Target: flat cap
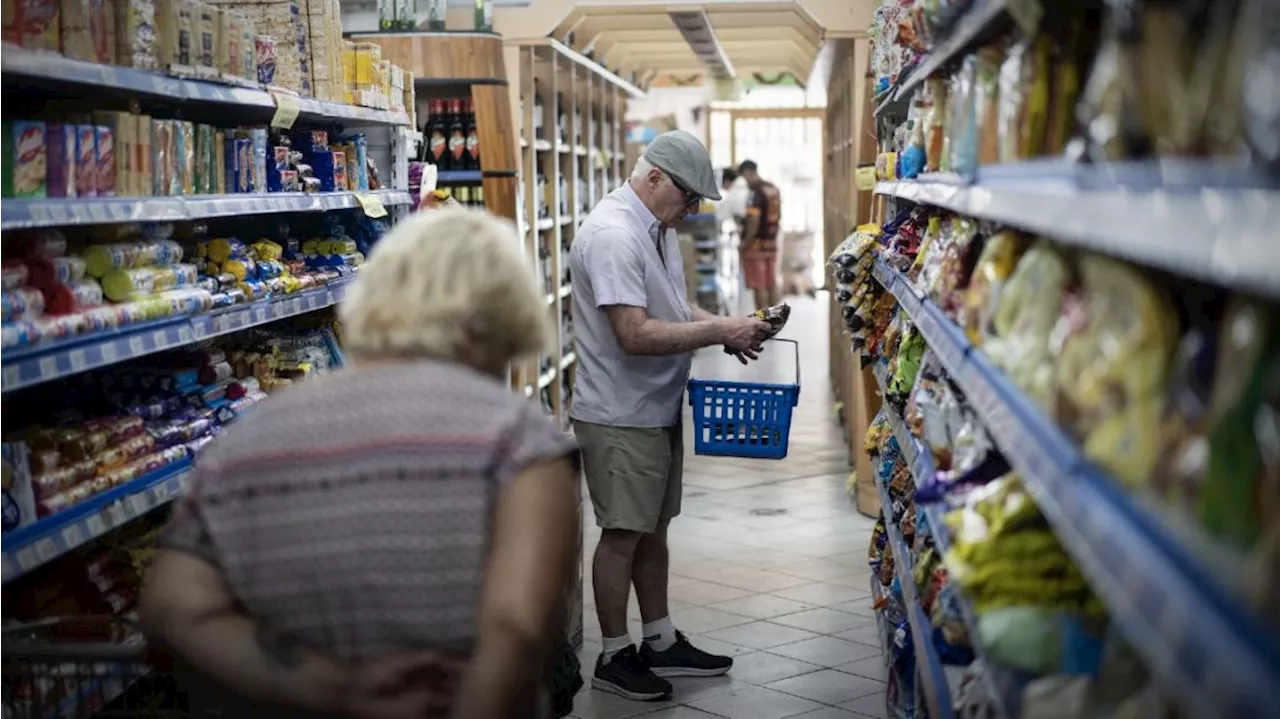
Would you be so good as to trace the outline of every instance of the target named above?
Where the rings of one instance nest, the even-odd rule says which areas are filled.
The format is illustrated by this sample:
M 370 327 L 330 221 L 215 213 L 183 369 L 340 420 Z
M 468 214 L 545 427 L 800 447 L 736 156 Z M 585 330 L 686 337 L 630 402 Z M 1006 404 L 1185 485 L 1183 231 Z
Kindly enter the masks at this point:
M 697 138 L 685 131 L 674 130 L 659 135 L 649 143 L 643 155 L 651 164 L 665 172 L 683 186 L 707 199 L 720 201 L 721 197 L 718 181 L 707 150 Z

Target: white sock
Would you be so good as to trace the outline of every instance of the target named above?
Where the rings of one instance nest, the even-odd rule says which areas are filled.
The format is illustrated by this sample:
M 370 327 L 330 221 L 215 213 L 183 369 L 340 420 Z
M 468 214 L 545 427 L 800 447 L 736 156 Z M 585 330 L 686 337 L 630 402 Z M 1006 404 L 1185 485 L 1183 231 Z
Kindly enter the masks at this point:
M 602 655 L 604 663 L 607 664 L 615 654 L 633 645 L 629 634 L 618 637 L 607 637 L 603 638 L 603 646 Z
M 676 629 L 669 616 L 642 625 L 642 634 L 645 642 L 652 650 L 660 652 L 665 651 L 673 646 L 676 642 Z

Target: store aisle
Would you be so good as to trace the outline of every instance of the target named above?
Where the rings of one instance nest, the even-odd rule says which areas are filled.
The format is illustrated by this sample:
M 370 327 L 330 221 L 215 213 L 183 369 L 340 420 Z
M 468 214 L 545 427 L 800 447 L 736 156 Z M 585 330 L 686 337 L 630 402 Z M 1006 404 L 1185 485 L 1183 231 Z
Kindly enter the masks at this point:
M 634 703 L 587 687 L 577 696 L 574 715 L 583 719 L 704 719 L 718 716 L 733 719 L 827 719 L 883 716 L 883 670 L 870 602 L 867 546 L 873 521 L 857 513 L 844 489 L 848 477 L 847 450 L 834 417 L 827 379 L 826 297 L 816 299 L 792 298 L 793 316 L 783 335 L 801 340 L 802 390 L 793 423 L 789 456 L 781 461 L 727 459 L 695 456 L 688 437 L 683 512 L 671 525 L 671 594 L 674 623 L 701 648 L 735 656 L 735 666 L 728 676 L 714 679 L 676 679 L 672 702 Z M 744 369 L 718 349 L 704 351 L 695 362 L 694 377 L 783 381 L 794 371 L 790 346 L 772 343 L 759 364 Z M 584 672 L 588 680 L 600 648 L 600 634 L 594 614 L 589 563 L 598 535 L 588 504 L 584 515 L 587 525 Z M 640 616 L 633 597 L 630 611 L 631 635 L 640 639 Z

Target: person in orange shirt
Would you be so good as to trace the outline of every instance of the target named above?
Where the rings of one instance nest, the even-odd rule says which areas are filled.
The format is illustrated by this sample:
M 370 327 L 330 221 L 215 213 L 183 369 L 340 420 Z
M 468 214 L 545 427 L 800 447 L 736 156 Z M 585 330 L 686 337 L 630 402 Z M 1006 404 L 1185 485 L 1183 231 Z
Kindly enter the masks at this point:
M 753 161 L 747 160 L 739 165 L 739 173 L 747 182 L 750 192 L 746 215 L 746 223 L 742 239 L 742 267 L 747 288 L 753 292 L 756 309 L 762 309 L 779 304 L 781 300 L 778 281 L 777 244 L 780 222 L 780 193 L 776 186 L 762 179 L 758 173 L 757 164 Z

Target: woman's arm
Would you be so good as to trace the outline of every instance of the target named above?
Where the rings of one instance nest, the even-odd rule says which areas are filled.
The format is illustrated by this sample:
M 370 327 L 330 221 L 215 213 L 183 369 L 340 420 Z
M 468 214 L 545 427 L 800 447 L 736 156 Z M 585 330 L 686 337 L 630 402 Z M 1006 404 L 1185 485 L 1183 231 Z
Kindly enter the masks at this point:
M 580 510 L 576 488 L 578 476 L 574 463 L 565 458 L 537 463 L 526 468 L 502 491 L 497 504 L 490 557 L 479 615 L 477 648 L 454 705 L 454 719 L 501 719 L 530 716 L 554 631 L 559 628 L 565 590 L 575 558 L 575 546 L 579 534 Z
M 140 619 L 150 641 L 180 657 L 195 669 L 250 700 L 311 712 L 382 719 L 421 717 L 431 709 L 439 710 L 449 699 L 462 665 L 431 652 L 398 656 L 355 669 L 293 643 L 240 613 L 218 569 L 207 561 L 181 550 L 160 550 L 151 571 L 141 600 Z
M 141 599 L 140 620 L 150 641 L 168 650 L 193 666 L 196 670 L 254 700 L 277 703 L 314 711 L 333 711 L 350 688 L 350 674 L 336 662 L 313 653 L 272 632 L 238 612 L 235 603 L 217 568 L 203 559 L 182 551 L 161 550 L 157 555 Z

